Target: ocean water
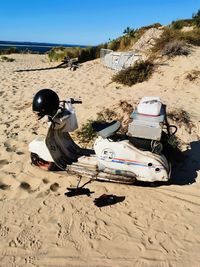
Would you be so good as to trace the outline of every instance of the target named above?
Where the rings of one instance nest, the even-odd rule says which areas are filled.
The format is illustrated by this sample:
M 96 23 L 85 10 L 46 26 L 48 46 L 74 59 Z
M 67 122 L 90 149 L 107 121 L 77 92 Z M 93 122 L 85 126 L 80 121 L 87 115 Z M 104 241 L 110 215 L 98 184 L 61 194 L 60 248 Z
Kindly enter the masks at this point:
M 84 47 L 86 46 L 78 45 L 63 44 L 47 43 L 27 42 L 23 42 L 5 41 L 0 41 L 0 50 L 2 49 L 6 49 L 14 47 L 18 49 L 16 50 L 23 51 L 30 51 L 35 53 L 39 53 L 42 54 L 47 52 L 53 48 L 54 47 L 62 46 L 63 47 Z

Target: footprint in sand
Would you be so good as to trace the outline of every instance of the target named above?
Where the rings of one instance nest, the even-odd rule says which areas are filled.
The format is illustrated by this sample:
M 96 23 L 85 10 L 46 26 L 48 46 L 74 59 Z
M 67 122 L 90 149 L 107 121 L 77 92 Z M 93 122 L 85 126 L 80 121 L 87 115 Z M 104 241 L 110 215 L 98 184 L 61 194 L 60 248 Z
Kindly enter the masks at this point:
M 7 152 L 15 152 L 16 151 L 16 147 L 15 146 L 11 146 L 8 142 L 5 142 L 4 145 L 6 149 Z
M 31 249 L 35 251 L 35 250 L 39 250 L 42 246 L 42 242 L 39 240 L 35 238 L 35 236 L 34 232 L 30 229 L 23 229 L 16 238 L 16 243 L 17 247 L 20 247 L 27 248 Z
M 10 163 L 5 159 L 1 160 L 0 161 L 0 168 L 1 168 L 6 165 Z
M 0 223 L 0 237 L 3 238 L 7 236 L 10 230 L 9 227 L 8 227 L 4 225 L 1 225 Z
M 27 258 L 26 256 L 24 260 L 26 265 L 27 264 L 35 265 L 35 262 L 36 258 L 32 256 L 27 256 Z

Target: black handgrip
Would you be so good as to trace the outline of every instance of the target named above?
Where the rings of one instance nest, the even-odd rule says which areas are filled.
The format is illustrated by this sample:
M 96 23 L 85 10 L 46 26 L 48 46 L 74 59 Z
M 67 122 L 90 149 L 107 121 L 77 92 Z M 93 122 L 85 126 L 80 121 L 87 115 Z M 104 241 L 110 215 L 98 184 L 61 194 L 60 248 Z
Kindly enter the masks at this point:
M 82 101 L 80 100 L 75 100 L 72 98 L 70 98 L 71 104 L 82 104 Z
M 74 100 L 73 104 L 82 104 L 82 101 L 80 100 Z

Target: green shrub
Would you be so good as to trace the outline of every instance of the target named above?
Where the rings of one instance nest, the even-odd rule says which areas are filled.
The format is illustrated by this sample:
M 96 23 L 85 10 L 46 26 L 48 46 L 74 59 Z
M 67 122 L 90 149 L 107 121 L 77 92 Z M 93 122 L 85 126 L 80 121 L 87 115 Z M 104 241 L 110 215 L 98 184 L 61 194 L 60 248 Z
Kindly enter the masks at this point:
M 78 57 L 79 62 L 82 63 L 90 60 L 97 59 L 95 58 L 99 57 L 100 52 L 100 48 L 98 47 L 86 47 L 88 48 L 84 48 L 80 50 Z
M 166 56 L 171 57 L 183 55 L 187 56 L 190 52 L 188 47 L 185 42 L 186 41 L 178 40 L 173 40 L 172 42 L 168 42 L 165 46 L 161 53 L 163 55 L 168 55 Z
M 176 30 L 180 30 L 184 27 L 191 26 L 193 26 L 193 20 L 191 19 L 179 19 L 181 20 L 172 21 L 171 25 L 169 26 L 173 29 Z
M 13 62 L 16 60 L 14 58 L 10 58 L 5 56 L 2 56 L 1 59 L 1 61 L 6 62 Z
M 87 147 L 89 146 L 87 145 L 92 145 L 92 140 L 93 142 L 97 135 L 93 130 L 92 125 L 93 122 L 110 122 L 114 120 L 116 120 L 120 121 L 121 125 L 120 129 L 119 129 L 118 133 L 125 134 L 128 130 L 128 126 L 130 119 L 130 115 L 133 110 L 133 106 L 126 101 L 120 101 L 120 102 L 110 109 L 111 108 L 105 108 L 97 114 L 97 115 L 95 120 L 89 120 L 82 126 L 80 130 L 75 131 L 74 136 L 74 137 L 82 146 Z
M 113 40 L 108 43 L 108 49 L 110 49 L 114 51 L 116 51 L 120 48 L 120 44 L 121 38 L 120 38 Z
M 81 129 L 76 131 L 76 136 L 81 143 L 86 143 L 91 141 L 96 137 L 96 133 L 93 131 L 92 124 L 95 121 L 91 120 L 88 120 L 81 128 Z
M 184 27 L 184 23 L 183 20 L 176 20 L 178 21 L 173 21 L 171 24 L 172 29 L 176 30 L 180 30 Z
M 149 79 L 153 72 L 154 65 L 152 61 L 147 60 L 147 61 L 136 62 L 134 65 L 135 66 L 130 66 L 129 68 L 120 71 L 112 77 L 112 81 L 126 85 L 131 86 L 137 83 L 140 83 Z
M 19 53 L 20 51 L 15 47 L 11 47 L 9 48 L 1 48 L 0 51 L 0 55 L 7 55 L 15 53 Z
M 49 51 L 48 56 L 51 62 L 52 61 L 62 61 L 64 58 L 69 56 L 71 58 L 78 58 L 78 61 L 81 63 L 86 62 L 86 61 L 95 59 L 99 57 L 100 57 L 100 49 L 103 48 L 107 48 L 107 44 L 100 44 L 102 45 L 92 47 L 88 47 L 84 48 L 76 47 L 64 48 L 66 47 L 55 47 Z
M 129 27 L 128 27 L 123 31 L 123 35 L 124 34 L 129 37 L 133 37 L 134 39 L 135 35 L 135 30 Z
M 194 25 L 199 28 L 200 26 L 200 10 L 198 10 L 197 13 L 193 14 L 192 18 L 193 18 Z
M 48 56 L 51 62 L 52 61 L 60 61 L 64 59 L 65 57 L 70 56 L 68 57 L 73 58 L 78 57 L 80 49 L 79 47 L 66 48 L 64 47 L 56 47 L 52 48 L 48 53 Z
M 162 26 L 160 23 L 156 23 L 146 26 L 141 27 L 139 30 L 145 30 L 145 31 L 152 28 L 158 28 Z

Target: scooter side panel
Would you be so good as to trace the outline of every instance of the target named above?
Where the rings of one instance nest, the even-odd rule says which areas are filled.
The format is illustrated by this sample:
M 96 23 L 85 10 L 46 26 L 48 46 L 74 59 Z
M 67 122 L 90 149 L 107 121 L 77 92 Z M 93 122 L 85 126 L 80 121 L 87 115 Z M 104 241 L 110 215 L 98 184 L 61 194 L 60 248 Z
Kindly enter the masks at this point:
M 165 165 L 161 155 L 155 155 L 150 152 L 142 151 L 129 144 L 127 140 L 118 142 L 113 142 L 106 139 L 98 138 L 95 143 L 94 146 L 95 151 L 98 158 L 100 170 L 105 170 L 106 168 L 118 171 L 132 172 L 135 175 L 137 180 L 153 182 L 154 181 L 165 181 L 169 180 L 168 170 L 168 166 Z

